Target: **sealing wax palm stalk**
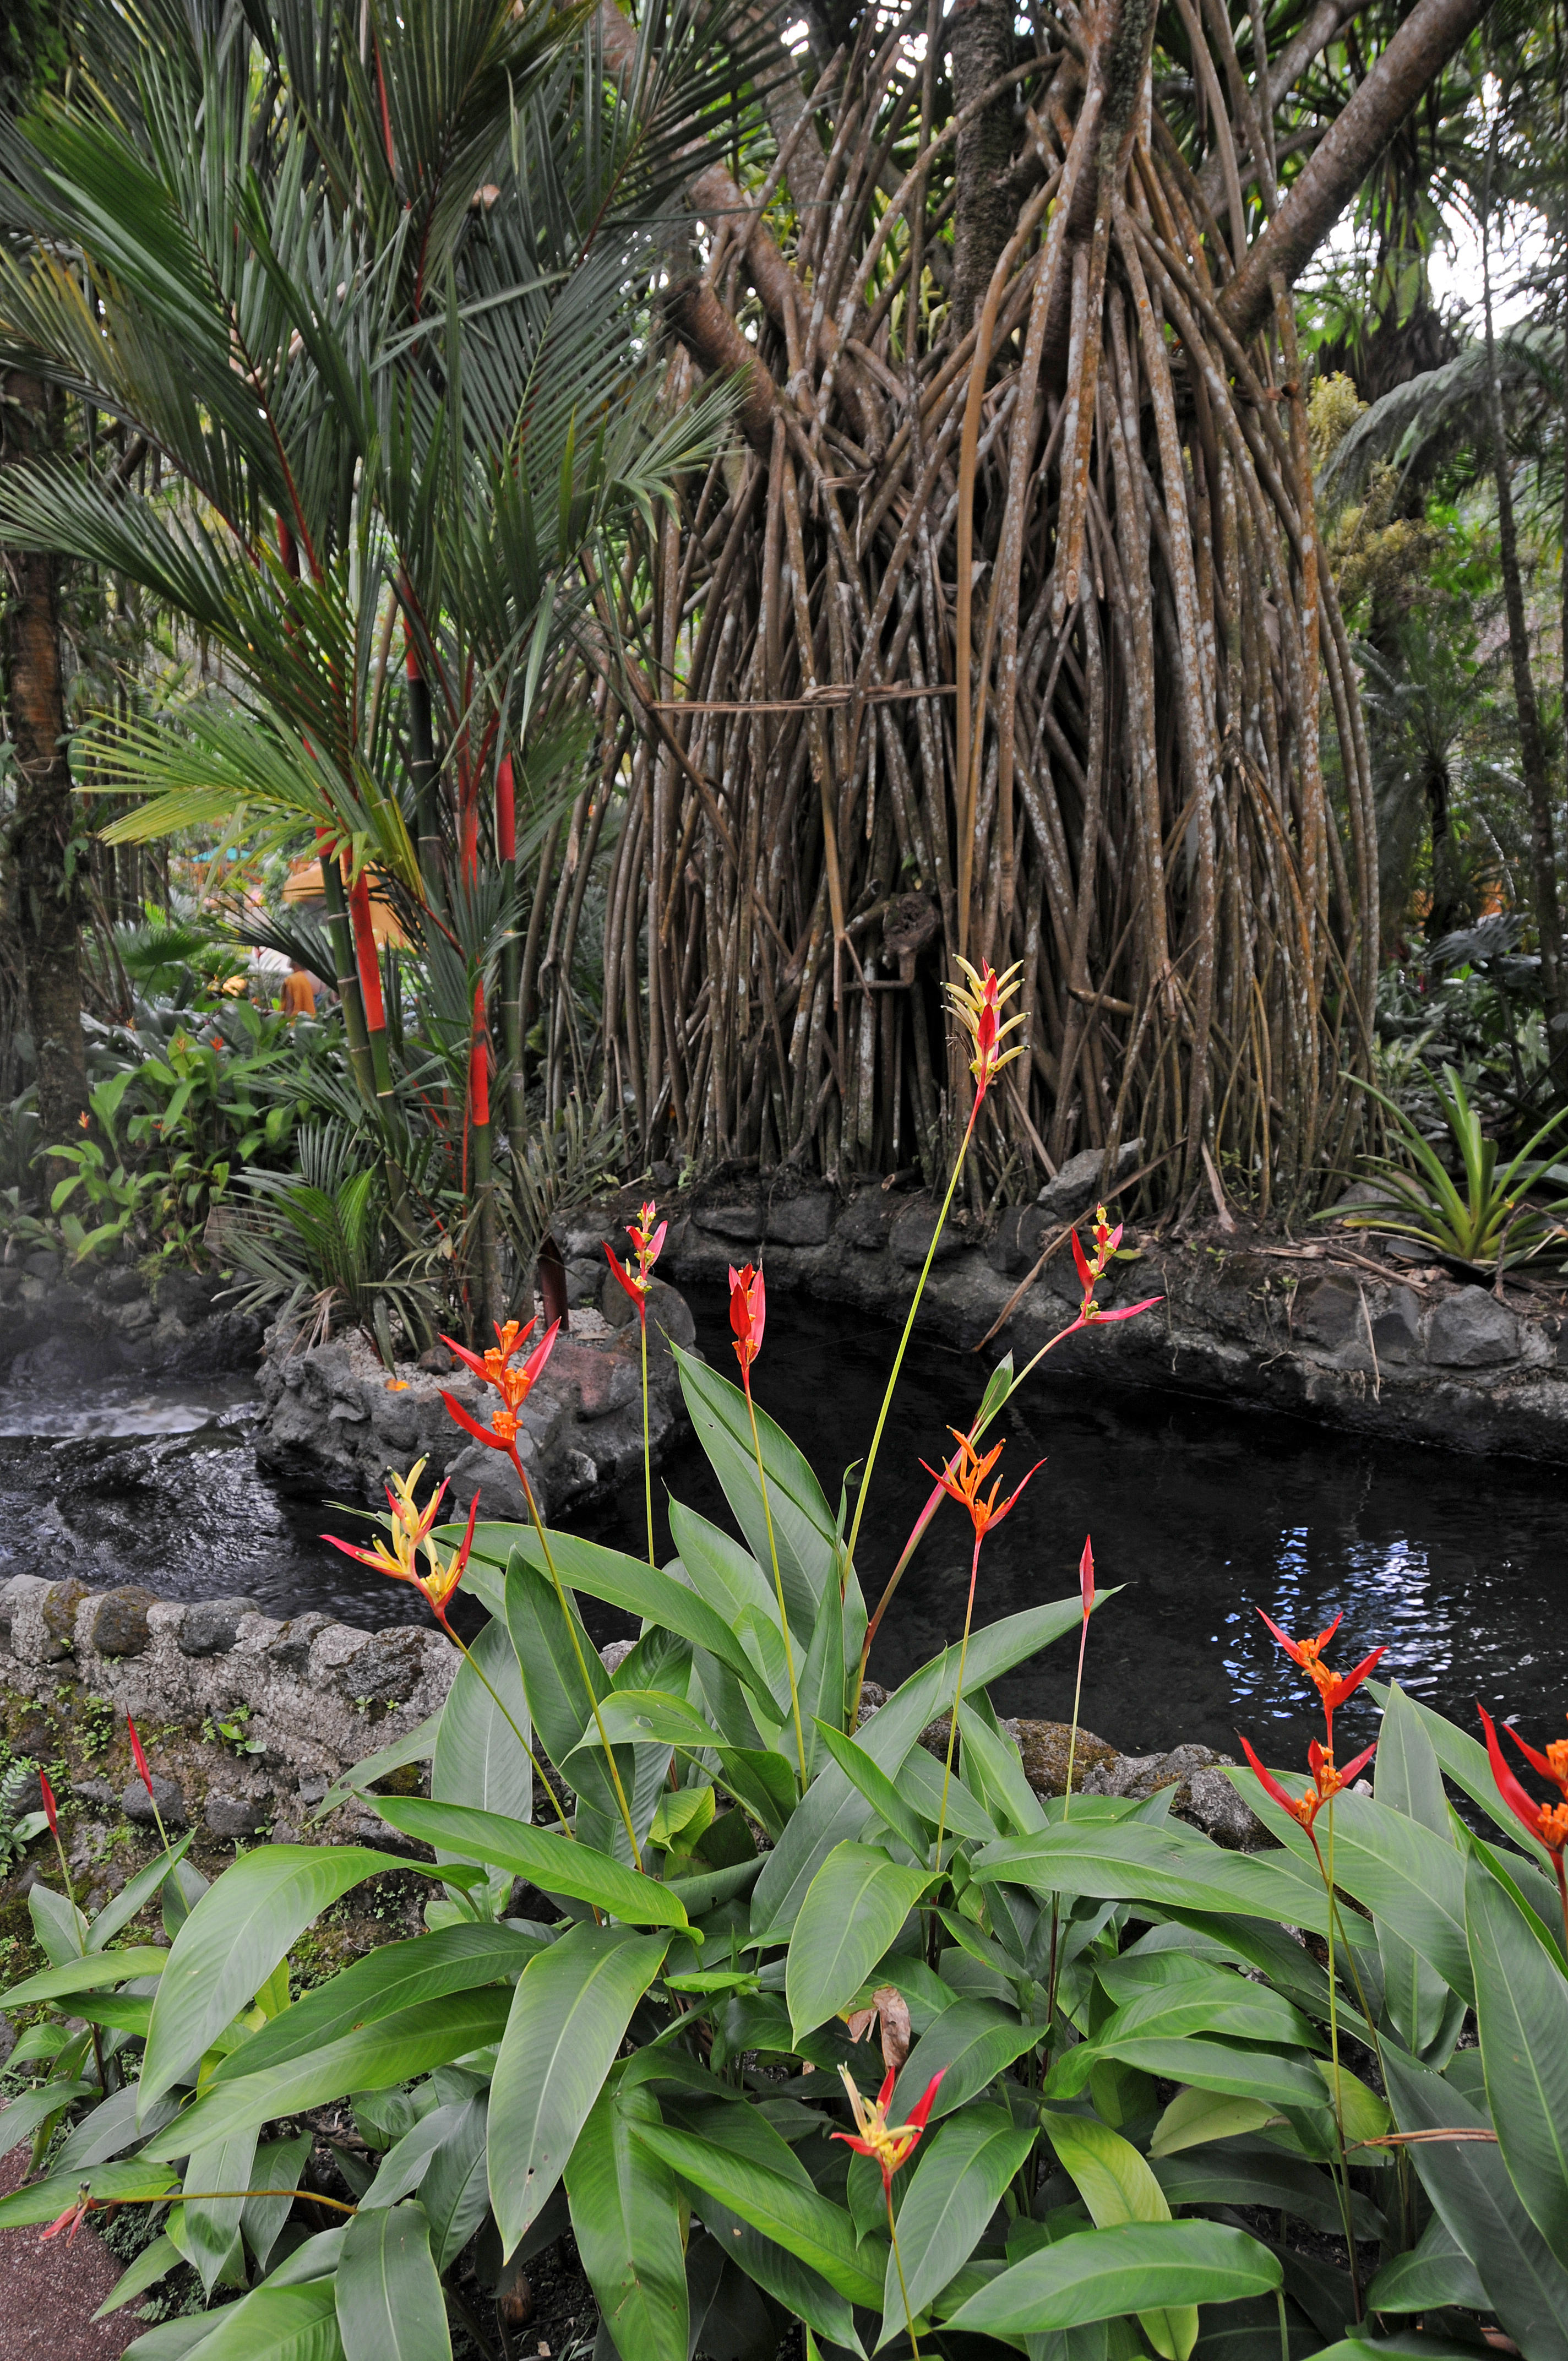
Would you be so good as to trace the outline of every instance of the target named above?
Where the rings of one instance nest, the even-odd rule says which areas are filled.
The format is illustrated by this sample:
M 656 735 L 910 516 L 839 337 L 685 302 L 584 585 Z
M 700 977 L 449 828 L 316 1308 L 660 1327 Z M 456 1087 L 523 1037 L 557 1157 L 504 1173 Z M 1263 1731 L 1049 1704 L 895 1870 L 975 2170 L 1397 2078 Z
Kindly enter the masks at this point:
M 1338 2149 L 1337 2188 L 1343 2223 L 1356 2319 L 1363 2315 L 1345 2142 L 1343 2096 L 1341 2076 L 1335 1937 L 1338 1916 L 1333 1871 L 1333 1797 L 1353 1782 L 1376 1753 L 1376 1741 L 1341 1770 L 1334 1761 L 1333 1715 L 1366 1680 L 1386 1650 L 1379 1646 L 1347 1675 L 1335 1675 L 1322 1663 L 1322 1653 L 1338 1628 L 1342 1616 L 1312 1638 L 1294 1641 L 1260 1609 L 1261 1618 L 1289 1657 L 1302 1669 L 1317 1692 L 1324 1712 L 1325 1741 L 1311 1741 L 1308 1752 L 1312 1784 L 1299 1799 L 1291 1797 L 1263 1764 L 1245 1736 L 1240 1739 L 1248 1763 L 1269 1795 L 1307 1834 L 1324 1884 L 1328 1903 L 1327 1966 L 1332 2102 Z M 1373 2016 L 1362 1994 L 1362 2009 L 1373 2043 L 1377 2038 Z M 1325 1814 L 1325 1844 L 1321 1846 L 1315 1824 L 1321 1812 Z M 1354 1957 L 1345 1943 L 1346 1960 L 1354 1977 Z
M 1072 1234 L 1073 1252 L 1083 1287 L 1080 1309 L 1075 1318 L 1043 1345 L 989 1407 L 982 1405 L 965 1439 L 972 1445 L 1047 1355 L 1078 1331 L 1135 1318 L 1162 1300 L 1158 1295 L 1128 1306 L 1106 1310 L 1099 1304 L 1094 1291 L 1124 1235 L 1123 1224 L 1111 1229 L 1103 1203 L 1096 1206 L 1092 1254 L 1086 1256 L 1075 1230 Z M 878 1630 L 906 1568 L 948 1488 L 938 1477 L 868 1622 L 862 1644 L 850 1726 L 853 1727 L 872 1648 Z M 958 1455 L 947 1463 L 944 1474 L 950 1477 L 960 1461 Z
M 367 1549 L 329 1534 L 321 1537 L 369 1569 L 411 1584 L 423 1597 L 446 1636 L 472 1669 L 527 1756 L 536 1780 L 545 1786 L 566 1834 L 571 1834 L 562 1808 L 527 1740 L 475 1657 L 449 1620 L 448 1603 L 460 1584 L 471 1553 L 479 1494 L 475 1493 L 463 1542 L 444 1560 L 433 1532 L 448 1485 L 444 1479 L 422 1510 L 415 1495 L 427 1461 L 420 1459 L 405 1477 L 395 1475 L 385 1489 L 390 1513 L 391 1546 L 378 1534 Z M 421 1572 L 419 1556 L 423 1550 L 427 1570 Z
M 731 1328 L 734 1333 L 734 1349 L 740 1367 L 770 1546 L 771 1564 L 781 1624 L 795 1736 L 801 1794 L 807 1784 L 806 1761 L 789 1623 L 772 1515 L 768 1488 L 751 1385 L 750 1367 L 760 1351 L 765 1322 L 765 1285 L 762 1272 L 749 1264 L 740 1270 L 729 1268 Z
M 641 1206 L 638 1222 L 627 1226 L 635 1253 L 635 1271 L 620 1262 L 606 1240 L 605 1252 L 611 1270 L 637 1309 L 641 1337 L 643 1445 L 648 1552 L 649 1565 L 655 1564 L 652 1488 L 647 1333 L 647 1302 L 653 1266 L 661 1253 L 667 1231 L 667 1223 L 657 1223 L 657 1203 L 652 1200 Z
M 551 1579 L 558 1599 L 603 1751 L 633 1858 L 640 1871 L 642 1864 L 630 1809 L 576 1633 L 576 1630 L 531 1481 L 516 1444 L 521 1411 L 555 1345 L 560 1323 L 554 1323 L 521 1368 L 512 1367 L 513 1356 L 537 1325 L 537 1318 L 522 1327 L 514 1320 L 496 1328 L 497 1345 L 479 1356 L 444 1336 L 450 1350 L 487 1387 L 502 1397 L 488 1428 L 478 1423 L 452 1394 L 443 1391 L 443 1402 L 456 1423 L 486 1447 L 507 1453 L 520 1480 Z

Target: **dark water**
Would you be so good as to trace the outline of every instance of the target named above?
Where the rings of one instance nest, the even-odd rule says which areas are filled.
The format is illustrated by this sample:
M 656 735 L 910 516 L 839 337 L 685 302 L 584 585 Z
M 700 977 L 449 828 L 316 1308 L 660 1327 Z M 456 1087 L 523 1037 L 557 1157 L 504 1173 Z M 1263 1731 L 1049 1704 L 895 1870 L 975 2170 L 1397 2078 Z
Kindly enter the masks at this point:
M 1568 1576 L 1563 1561 L 1563 1473 L 1361 1440 L 1262 1412 L 1097 1385 L 1091 1342 L 1069 1374 L 1034 1378 L 1002 1421 L 1009 1484 L 1043 1455 L 1047 1464 L 982 1552 L 976 1622 L 1073 1592 L 1083 1538 L 1091 1533 L 1100 1584 L 1126 1586 L 1093 1619 L 1081 1708 L 1085 1725 L 1133 1752 L 1193 1738 L 1234 1751 L 1236 1728 L 1285 1755 L 1311 1732 L 1300 1683 L 1254 1612 L 1261 1606 L 1292 1633 L 1310 1632 L 1344 1612 L 1334 1661 L 1347 1664 L 1386 1642 L 1384 1666 L 1419 1696 L 1472 1728 L 1476 1697 L 1541 1737 L 1558 1734 L 1568 1702 Z M 239 1380 L 222 1389 L 115 1392 L 61 1402 L 0 1393 L 0 1573 L 81 1574 L 96 1587 L 139 1579 L 170 1598 L 247 1593 L 274 1616 L 317 1606 L 356 1623 L 381 1625 L 422 1614 L 415 1594 L 356 1568 L 318 1539 L 323 1529 L 353 1533 L 353 1519 L 258 1475 L 249 1446 L 249 1390 Z M 835 1505 L 844 1470 L 868 1444 L 894 1340 L 891 1328 L 782 1297 L 772 1307 L 754 1391 L 800 1444 Z M 965 1424 L 980 1400 L 989 1360 L 918 1342 L 905 1363 L 859 1547 L 862 1582 L 873 1603 L 930 1488 L 918 1460 L 938 1461 L 948 1424 Z M 891 1684 L 962 1628 L 970 1531 L 956 1506 L 942 1505 L 880 1634 L 871 1671 Z M 1076 1645 L 1069 1642 L 995 1686 L 999 1709 L 1062 1718 L 1070 1711 Z M 665 1490 L 721 1522 L 728 1513 L 700 1451 L 688 1444 L 656 1477 L 656 1510 Z M 641 1479 L 578 1521 L 584 1532 L 641 1555 L 645 1544 Z M 731 1373 L 723 1297 L 701 1290 L 692 1297 L 703 1349 Z M 1359 1702 L 1341 1718 L 1346 1741 L 1375 1719 Z M 629 1628 L 588 1608 L 598 1639 Z

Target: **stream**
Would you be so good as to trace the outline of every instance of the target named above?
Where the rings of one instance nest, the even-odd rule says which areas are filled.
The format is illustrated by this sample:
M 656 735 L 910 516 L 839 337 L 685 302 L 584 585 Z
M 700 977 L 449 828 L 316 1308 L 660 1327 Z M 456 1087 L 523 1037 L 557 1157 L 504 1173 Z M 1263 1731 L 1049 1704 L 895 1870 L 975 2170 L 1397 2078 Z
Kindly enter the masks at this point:
M 1537 1744 L 1561 1733 L 1568 1698 L 1568 1576 L 1563 1568 L 1563 1472 L 1354 1437 L 1253 1409 L 1094 1384 L 1088 1356 L 1069 1376 L 1036 1375 L 1001 1421 L 1006 1488 L 1045 1458 L 1016 1508 L 984 1544 L 975 1609 L 977 1624 L 1074 1590 L 1084 1536 L 1091 1533 L 1099 1584 L 1124 1587 L 1096 1613 L 1089 1637 L 1082 1722 L 1131 1752 L 1196 1740 L 1234 1753 L 1239 1727 L 1272 1759 L 1288 1759 L 1314 1730 L 1299 1680 L 1254 1611 L 1260 1607 L 1294 1635 L 1344 1617 L 1332 1661 L 1345 1666 L 1384 1643 L 1384 1673 L 1472 1730 L 1476 1699 L 1513 1718 Z M 0 1574 L 79 1575 L 96 1587 L 140 1581 L 168 1598 L 246 1595 L 276 1618 L 314 1608 L 371 1628 L 423 1616 L 417 1594 L 358 1569 L 318 1538 L 356 1527 L 323 1496 L 260 1475 L 249 1445 L 257 1406 L 247 1379 L 152 1387 L 145 1380 L 108 1383 L 89 1397 L 0 1389 Z M 796 1440 L 835 1505 L 847 1464 L 868 1444 L 895 1339 L 892 1328 L 792 1296 L 771 1304 L 754 1394 Z M 883 1444 L 859 1554 L 863 1587 L 873 1603 L 930 1488 L 923 1470 L 978 1405 L 990 1360 L 917 1338 L 907 1356 Z M 945 1502 L 889 1609 L 870 1669 L 890 1686 L 961 1629 L 969 1571 L 969 1527 Z M 1077 1648 L 1070 1640 L 993 1686 L 998 1710 L 1068 1718 Z M 718 1521 L 729 1521 L 699 1448 L 685 1444 L 655 1473 L 656 1547 L 668 1554 L 663 1488 Z M 571 1521 L 580 1532 L 635 1554 L 646 1548 L 641 1479 Z M 715 1366 L 735 1374 L 722 1293 L 691 1290 L 700 1345 Z M 1372 1736 L 1376 1714 L 1364 1695 L 1341 1716 L 1344 1742 Z M 630 1631 L 625 1618 L 585 1602 L 589 1628 L 600 1642 Z

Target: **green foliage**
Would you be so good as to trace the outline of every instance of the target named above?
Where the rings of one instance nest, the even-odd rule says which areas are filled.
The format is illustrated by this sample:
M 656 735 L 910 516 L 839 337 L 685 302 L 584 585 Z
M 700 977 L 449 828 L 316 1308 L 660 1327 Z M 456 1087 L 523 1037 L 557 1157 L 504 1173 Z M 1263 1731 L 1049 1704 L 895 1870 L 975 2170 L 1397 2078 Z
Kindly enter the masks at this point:
M 1568 1199 L 1557 1197 L 1543 1204 L 1530 1202 L 1530 1192 L 1560 1177 L 1550 1154 L 1534 1154 L 1568 1119 L 1566 1109 L 1543 1123 L 1499 1170 L 1497 1143 L 1483 1136 L 1480 1119 L 1456 1071 L 1447 1067 L 1436 1095 L 1449 1132 L 1455 1174 L 1403 1109 L 1368 1085 L 1395 1126 L 1401 1154 L 1364 1159 L 1363 1173 L 1375 1185 L 1376 1201 L 1363 1207 L 1334 1208 L 1314 1218 L 1342 1220 L 1347 1226 L 1412 1237 L 1440 1255 L 1489 1269 L 1515 1267 L 1568 1236 L 1558 1215 L 1568 1211 Z

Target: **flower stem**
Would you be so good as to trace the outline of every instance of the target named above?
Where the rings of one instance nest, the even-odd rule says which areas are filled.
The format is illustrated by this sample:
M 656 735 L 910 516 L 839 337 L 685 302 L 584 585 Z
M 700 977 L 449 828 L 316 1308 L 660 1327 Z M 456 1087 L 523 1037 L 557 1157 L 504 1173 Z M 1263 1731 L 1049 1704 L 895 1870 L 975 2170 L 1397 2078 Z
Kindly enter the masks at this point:
M 1069 1817 L 1083 1671 L 1090 1614 L 1086 1610 L 1082 1618 L 1068 1763 L 1064 1793 L 1063 1824 Z
M 872 1476 L 894 1393 L 924 1290 L 947 1219 L 972 1136 L 983 1094 L 977 1094 L 949 1180 L 947 1190 L 894 1356 L 866 1461 L 846 1551 L 846 1577 L 853 1564 L 856 1544 L 868 1498 Z
M 442 1613 L 439 1619 L 445 1633 L 488 1694 L 525 1753 L 536 1781 L 544 1787 L 560 1821 L 563 1833 L 575 1842 L 575 1833 L 566 1817 L 563 1806 L 531 1745 L 483 1670 L 477 1658 Z
M 589 1675 L 577 1637 L 576 1625 L 550 1546 L 532 1484 L 513 1442 L 508 1452 L 521 1483 L 546 1565 L 560 1606 L 598 1731 L 636 1867 L 641 1872 L 642 1861 L 625 1790 L 602 1718 L 598 1696 Z
M 744 1390 L 751 1422 L 771 1556 L 773 1573 L 782 1628 L 798 1758 L 801 1792 L 804 1795 L 807 1783 L 806 1762 L 793 1654 L 792 1642 L 759 1433 L 751 1390 L 749 1367 L 742 1367 Z
M 644 1472 L 649 1564 L 652 1568 L 655 1563 L 652 1494 L 648 1355 L 646 1330 L 647 1311 L 645 1298 L 640 1303 Z
M 975 1536 L 966 1610 L 953 1706 L 951 1709 L 941 1798 L 933 1866 L 939 1871 L 956 1736 L 957 1715 L 961 1702 L 968 1641 L 970 1635 L 982 1535 L 977 1532 Z
M 1329 1905 L 1327 1938 L 1330 2027 L 1332 2083 L 1332 2108 L 1339 2155 L 1338 2190 L 1351 2282 L 1354 2317 L 1359 2322 L 1364 2317 L 1344 2136 L 1338 2021 L 1333 1866 L 1334 1803 L 1331 1795 L 1327 1806 L 1328 1850 L 1326 1863 L 1313 1839 Z
M 891 2244 L 904 2306 L 914 2361 L 919 2361 L 918 2347 L 902 2262 L 894 2213 L 891 2179 L 884 2178 L 884 2191 Z

